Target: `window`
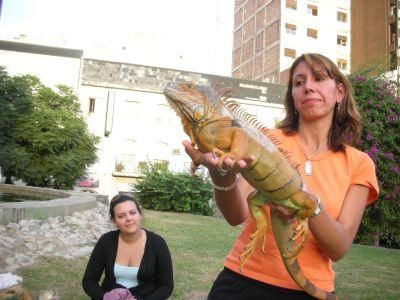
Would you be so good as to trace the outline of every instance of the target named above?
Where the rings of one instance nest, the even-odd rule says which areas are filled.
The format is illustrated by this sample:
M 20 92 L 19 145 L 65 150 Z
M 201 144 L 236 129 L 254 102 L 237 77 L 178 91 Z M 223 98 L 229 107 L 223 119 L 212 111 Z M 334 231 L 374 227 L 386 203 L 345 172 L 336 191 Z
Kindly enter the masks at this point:
M 317 39 L 318 35 L 318 31 L 314 29 L 307 28 L 307 36 L 314 39 Z
M 284 48 L 284 55 L 287 57 L 296 58 L 296 50 L 288 48 Z
M 297 1 L 295 0 L 286 0 L 286 8 L 289 9 L 293 10 L 297 10 Z
M 345 23 L 347 23 L 347 14 L 343 12 L 339 12 L 338 10 L 337 15 L 337 21 Z
M 337 45 L 342 46 L 346 46 L 347 44 L 347 37 L 345 36 L 338 35 L 337 38 Z
M 294 35 L 296 34 L 296 25 L 286 23 L 285 25 L 286 33 Z
M 94 113 L 95 107 L 95 98 L 90 98 L 89 101 L 89 114 L 92 113 Z
M 314 16 L 318 16 L 318 7 L 313 5 L 307 5 L 308 14 L 310 14 Z
M 396 16 L 396 3 L 391 3 L 390 10 L 390 16 Z
M 337 61 L 337 65 L 340 70 L 343 71 L 347 71 L 347 61 L 343 59 L 338 59 Z

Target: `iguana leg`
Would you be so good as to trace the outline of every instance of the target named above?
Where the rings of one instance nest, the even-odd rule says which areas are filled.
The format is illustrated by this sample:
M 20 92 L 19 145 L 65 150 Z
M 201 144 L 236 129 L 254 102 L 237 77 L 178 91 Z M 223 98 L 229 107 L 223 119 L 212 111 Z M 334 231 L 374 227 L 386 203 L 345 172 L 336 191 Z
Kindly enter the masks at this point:
M 307 221 L 303 220 L 298 220 L 298 226 L 292 228 L 293 234 L 288 238 L 287 242 L 286 251 L 282 253 L 282 256 L 287 259 L 289 259 L 295 257 L 302 250 L 308 230 L 308 225 Z
M 249 236 L 250 241 L 244 248 L 244 252 L 239 256 L 240 264 L 239 268 L 241 272 L 243 267 L 249 258 L 252 254 L 255 248 L 260 241 L 262 243 L 261 247 L 263 255 L 265 252 L 265 244 L 266 234 L 268 227 L 268 218 L 266 213 L 263 207 L 261 206 L 265 204 L 265 198 L 258 192 L 257 192 L 250 195 L 247 200 L 249 208 L 250 213 L 252 217 L 256 224 L 256 231 Z
M 296 221 L 292 223 L 286 223 L 285 233 L 286 237 L 281 248 L 281 255 L 285 258 L 289 259 L 294 257 L 302 250 L 308 230 L 308 224 L 307 219 L 302 218 L 305 209 L 307 215 L 309 209 L 309 205 L 301 206 L 305 204 L 303 200 L 309 194 L 303 191 L 299 191 L 293 195 L 288 199 L 282 200 L 273 204 L 282 206 L 288 209 L 296 212 Z M 307 204 L 313 203 L 308 200 Z
M 289 205 L 297 207 L 296 218 L 297 216 L 297 223 L 293 224 L 291 229 L 292 233 L 289 238 L 287 242 L 286 248 L 282 256 L 286 258 L 290 258 L 294 257 L 302 250 L 308 230 L 308 223 L 306 219 L 314 212 L 317 201 L 317 198 L 313 195 L 305 191 L 301 190 L 290 197 L 288 206 Z
M 220 153 L 215 153 L 221 158 L 220 163 L 220 167 L 222 167 L 223 162 L 226 157 L 230 157 L 233 161 L 232 167 L 234 167 L 237 161 L 248 158 L 249 139 L 249 135 L 243 130 L 239 128 L 235 128 L 235 130 L 230 134 L 229 151 L 227 152 L 223 152 L 218 155 Z M 227 146 L 227 141 L 221 143 L 221 145 Z
M 290 199 L 293 203 L 299 207 L 301 209 L 297 211 L 296 216 L 300 219 L 305 219 L 311 216 L 315 210 L 315 208 L 317 204 L 317 197 L 303 190 L 300 190 L 290 197 Z

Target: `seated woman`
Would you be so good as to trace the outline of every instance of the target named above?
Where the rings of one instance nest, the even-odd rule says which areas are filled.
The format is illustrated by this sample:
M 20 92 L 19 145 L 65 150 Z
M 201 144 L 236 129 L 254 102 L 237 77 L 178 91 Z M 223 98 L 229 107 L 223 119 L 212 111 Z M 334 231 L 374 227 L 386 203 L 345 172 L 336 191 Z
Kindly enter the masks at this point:
M 106 300 L 117 299 L 159 300 L 166 299 L 173 293 L 173 271 L 170 251 L 164 239 L 158 235 L 141 227 L 141 220 L 142 216 L 140 207 L 135 199 L 125 194 L 119 194 L 112 198 L 110 205 L 110 218 L 116 225 L 118 229 L 102 235 L 96 244 L 88 262 L 82 282 L 83 288 L 92 299 L 102 299 Z M 100 286 L 100 279 L 104 271 L 105 276 Z

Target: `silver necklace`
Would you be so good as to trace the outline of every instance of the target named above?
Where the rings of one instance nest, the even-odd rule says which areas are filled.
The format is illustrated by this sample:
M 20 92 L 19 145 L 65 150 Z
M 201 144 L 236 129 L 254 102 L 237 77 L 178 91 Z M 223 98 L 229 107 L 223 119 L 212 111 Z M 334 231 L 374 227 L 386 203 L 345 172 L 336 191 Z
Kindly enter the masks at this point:
M 299 145 L 307 160 L 305 161 L 304 166 L 304 172 L 305 176 L 311 176 L 312 174 L 312 159 L 321 149 L 326 143 L 328 139 L 325 139 L 311 155 L 308 155 L 305 149 L 305 147 L 300 135 L 299 134 L 299 138 L 301 145 Z

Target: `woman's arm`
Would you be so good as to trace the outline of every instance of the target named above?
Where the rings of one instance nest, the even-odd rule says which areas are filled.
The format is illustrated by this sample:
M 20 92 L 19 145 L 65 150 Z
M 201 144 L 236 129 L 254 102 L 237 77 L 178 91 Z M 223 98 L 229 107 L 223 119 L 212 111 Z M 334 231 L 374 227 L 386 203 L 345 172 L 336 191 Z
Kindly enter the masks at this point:
M 167 299 L 172 294 L 174 286 L 173 272 L 173 268 L 172 261 L 169 249 L 164 239 L 160 237 L 157 240 L 156 251 L 156 277 L 155 281 L 157 286 L 149 295 L 143 297 L 137 296 L 137 300 L 152 300 Z
M 82 284 L 83 288 L 87 295 L 88 295 L 93 299 L 102 299 L 105 293 L 105 291 L 101 288 L 99 283 L 100 279 L 105 267 L 105 260 L 104 255 L 102 249 L 102 237 L 96 244 L 92 252 L 90 257 L 82 280 Z
M 361 185 L 351 185 L 348 190 L 340 213 L 337 220 L 335 220 L 322 209 L 321 213 L 314 217 L 309 217 L 309 227 L 323 252 L 331 259 L 334 261 L 338 261 L 349 251 L 360 224 L 365 208 L 370 190 L 368 187 Z
M 249 212 L 247 202 L 247 197 L 253 189 L 240 175 L 239 177 L 238 184 L 228 191 L 222 191 L 214 189 L 215 200 L 221 212 L 224 216 L 228 223 L 234 226 L 242 223 L 247 219 Z M 191 158 L 195 165 L 204 165 L 209 171 L 212 180 L 216 186 L 224 187 L 228 187 L 233 185 L 236 179 L 236 173 L 245 168 L 251 161 L 238 161 L 236 165 L 232 168 L 233 161 L 229 158 L 225 158 L 223 168 L 232 172 L 222 177 L 218 169 L 219 158 L 213 156 L 212 153 L 203 153 L 194 148 L 190 142 L 184 140 L 183 144 L 187 153 Z
M 365 208 L 370 190 L 368 187 L 361 185 L 352 185 L 349 188 L 344 200 L 342 208 L 337 220 L 333 219 L 323 208 L 317 216 L 308 218 L 309 227 L 324 254 L 329 257 L 332 261 L 338 261 L 349 251 L 361 221 Z M 271 212 L 275 213 L 285 221 L 290 223 L 295 220 L 293 212 L 283 207 L 275 205 L 270 205 L 271 209 Z
M 234 188 L 228 191 L 221 191 L 214 189 L 214 197 L 217 205 L 224 217 L 230 225 L 234 226 L 238 225 L 242 223 L 248 218 L 249 214 L 247 199 L 248 195 L 254 190 L 247 182 L 244 178 L 240 176 L 238 183 Z M 227 186 L 226 183 L 221 183 L 224 181 L 217 179 L 212 179 L 214 183 L 220 186 Z M 217 183 L 222 182 L 219 184 Z

